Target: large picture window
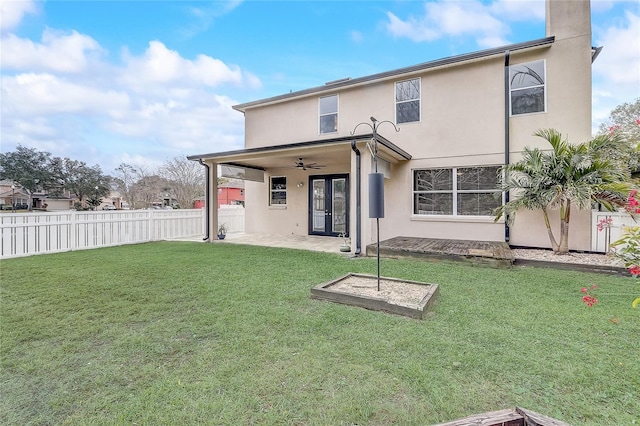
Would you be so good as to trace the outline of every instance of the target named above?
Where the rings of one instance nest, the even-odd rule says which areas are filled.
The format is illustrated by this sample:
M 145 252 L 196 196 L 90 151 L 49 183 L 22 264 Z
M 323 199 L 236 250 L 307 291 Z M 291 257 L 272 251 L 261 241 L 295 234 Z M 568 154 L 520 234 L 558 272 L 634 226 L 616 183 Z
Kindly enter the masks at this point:
M 395 86 L 396 124 L 420 121 L 420 99 L 421 85 L 419 77 L 414 79 L 398 82 L 397 82 Z
M 331 96 L 323 97 L 319 99 L 319 128 L 321 134 L 328 133 L 333 133 L 337 132 L 338 118 L 338 95 L 333 95 Z
M 418 215 L 484 216 L 493 216 L 493 210 L 502 204 L 501 192 L 498 186 L 498 176 L 499 166 L 490 166 L 488 167 L 474 167 L 414 170 L 413 183 L 413 214 Z
M 270 177 L 270 205 L 287 205 L 286 181 L 286 177 Z
M 546 85 L 545 60 L 533 62 L 509 66 L 511 115 L 516 115 L 540 112 L 546 112 Z

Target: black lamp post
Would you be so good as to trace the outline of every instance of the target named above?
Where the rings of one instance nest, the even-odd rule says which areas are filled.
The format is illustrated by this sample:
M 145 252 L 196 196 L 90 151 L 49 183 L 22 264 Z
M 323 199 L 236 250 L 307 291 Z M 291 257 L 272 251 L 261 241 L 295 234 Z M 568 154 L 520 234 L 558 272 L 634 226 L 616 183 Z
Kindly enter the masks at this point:
M 400 129 L 392 122 L 387 120 L 379 121 L 373 117 L 370 117 L 372 124 L 366 122 L 358 123 L 351 133 L 353 137 L 357 128 L 363 124 L 372 128 L 372 141 L 366 144 L 374 160 L 374 173 L 369 173 L 369 218 L 376 218 L 377 246 L 377 290 L 380 291 L 380 242 L 379 219 L 384 217 L 384 175 L 378 172 L 378 151 L 377 130 L 380 125 L 384 123 L 390 123 L 398 133 Z
M 13 184 L 11 185 L 12 193 L 12 212 L 15 212 L 15 185 Z
M 98 186 L 95 186 L 95 198 L 94 211 L 97 211 L 97 207 L 99 203 L 98 202 Z

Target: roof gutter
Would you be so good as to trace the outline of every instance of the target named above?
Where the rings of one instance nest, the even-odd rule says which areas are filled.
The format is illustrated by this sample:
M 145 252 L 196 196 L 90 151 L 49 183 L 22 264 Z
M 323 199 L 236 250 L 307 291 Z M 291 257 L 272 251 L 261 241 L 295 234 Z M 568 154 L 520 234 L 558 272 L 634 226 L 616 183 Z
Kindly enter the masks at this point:
M 510 161 L 510 81 L 509 74 L 510 52 L 511 51 L 507 50 L 504 53 L 504 132 L 504 163 L 506 167 Z M 507 217 L 505 217 L 505 222 L 504 237 L 506 242 L 509 242 L 510 238 L 510 229 L 508 223 Z M 505 203 L 508 203 L 510 196 L 509 191 L 505 191 Z
M 356 155 L 356 249 L 354 254 L 357 256 L 361 254 L 361 155 L 356 145 L 356 141 L 354 139 L 351 143 L 351 147 Z
M 241 162 L 243 157 L 259 154 L 270 153 L 276 153 L 293 150 L 332 145 L 345 144 L 352 140 L 354 136 L 347 137 L 342 137 L 284 144 L 280 145 L 250 148 L 223 152 L 193 155 L 187 157 L 188 160 L 214 159 L 219 162 L 223 162 L 229 164 L 230 161 L 236 161 Z M 378 143 L 386 148 L 396 158 L 400 160 L 409 160 L 413 157 L 409 153 L 380 135 L 377 135 Z M 373 133 L 355 136 L 358 140 L 369 139 L 373 138 Z M 263 170 L 262 168 L 254 167 L 259 170 Z

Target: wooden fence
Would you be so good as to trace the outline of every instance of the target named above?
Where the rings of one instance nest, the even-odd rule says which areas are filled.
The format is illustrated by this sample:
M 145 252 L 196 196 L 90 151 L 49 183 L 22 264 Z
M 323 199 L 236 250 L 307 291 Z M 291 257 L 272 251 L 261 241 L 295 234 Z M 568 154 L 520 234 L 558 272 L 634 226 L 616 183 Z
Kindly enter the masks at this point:
M 194 238 L 204 235 L 204 210 L 200 209 L 184 210 L 134 210 L 112 211 L 69 211 L 22 213 L 0 213 L 0 258 L 8 258 L 85 249 L 181 238 Z

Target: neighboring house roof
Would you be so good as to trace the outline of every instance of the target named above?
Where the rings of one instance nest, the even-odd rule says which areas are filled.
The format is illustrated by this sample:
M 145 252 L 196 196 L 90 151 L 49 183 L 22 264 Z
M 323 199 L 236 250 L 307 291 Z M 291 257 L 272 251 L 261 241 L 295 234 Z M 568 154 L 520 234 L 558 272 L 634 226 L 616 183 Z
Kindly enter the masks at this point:
M 10 189 L 0 193 L 0 197 L 11 197 L 12 195 L 19 196 L 29 196 L 29 194 L 25 191 L 20 188 L 15 188 L 15 190 Z
M 555 37 L 551 36 L 545 38 L 493 48 L 436 60 L 411 66 L 353 79 L 347 78 L 327 83 L 323 86 L 316 87 L 251 102 L 240 104 L 233 106 L 234 109 L 243 112 L 249 108 L 278 102 L 326 91 L 333 91 L 337 88 L 341 88 L 369 83 L 373 81 L 395 78 L 400 75 L 406 75 L 424 71 L 424 70 L 460 64 L 467 62 L 480 60 L 499 55 L 503 55 L 507 51 L 519 51 L 550 46 L 555 41 Z

